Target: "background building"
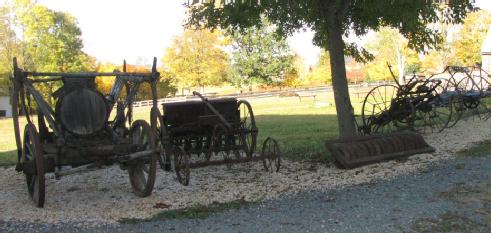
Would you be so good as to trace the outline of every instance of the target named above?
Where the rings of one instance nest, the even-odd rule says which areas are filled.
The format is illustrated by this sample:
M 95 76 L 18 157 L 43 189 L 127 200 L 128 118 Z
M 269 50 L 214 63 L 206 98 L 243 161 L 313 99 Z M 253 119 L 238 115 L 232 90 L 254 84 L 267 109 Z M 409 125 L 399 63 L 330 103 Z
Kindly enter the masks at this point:
M 484 42 L 481 50 L 482 58 L 482 69 L 489 73 L 491 72 L 491 27 L 488 31 L 487 37 L 486 38 Z
M 10 100 L 10 96 L 8 90 L 5 90 L 0 88 L 0 118 L 5 117 L 11 117 L 12 115 L 12 109 Z

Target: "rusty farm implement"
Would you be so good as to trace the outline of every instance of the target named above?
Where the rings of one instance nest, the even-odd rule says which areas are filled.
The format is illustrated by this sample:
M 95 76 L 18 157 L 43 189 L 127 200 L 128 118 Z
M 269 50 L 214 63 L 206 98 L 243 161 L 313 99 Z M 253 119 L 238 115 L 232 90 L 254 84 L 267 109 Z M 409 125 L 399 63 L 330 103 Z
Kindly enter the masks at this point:
M 154 185 L 158 156 L 157 141 L 150 125 L 145 120 L 138 120 L 132 121 L 132 104 L 140 87 L 144 83 L 149 83 L 152 91 L 153 105 L 157 105 L 156 83 L 160 76 L 156 69 L 156 59 L 154 59 L 151 73 L 134 73 L 126 72 L 126 64 L 123 68 L 123 72 L 99 73 L 94 72 L 78 73 L 45 73 L 25 71 L 18 67 L 16 58 L 13 62 L 14 73 L 12 79 L 13 85 L 13 119 L 18 159 L 16 170 L 25 173 L 28 192 L 37 207 L 43 207 L 45 200 L 45 173 L 54 173 L 56 178 L 71 174 L 89 171 L 115 164 L 128 171 L 131 186 L 136 196 L 145 197 L 151 194 Z M 115 81 L 110 93 L 104 97 L 95 87 L 95 77 L 104 77 L 115 77 Z M 55 102 L 54 108 L 49 105 L 47 99 L 39 92 L 40 85 L 58 83 L 59 87 L 52 95 Z M 19 123 L 19 113 L 25 116 L 27 122 L 22 133 Z M 113 119 L 109 119 L 113 109 L 117 109 Z M 125 94 L 120 93 L 125 89 Z
M 185 185 L 189 185 L 190 169 L 198 167 L 249 162 L 254 161 L 262 161 L 265 171 L 276 172 L 280 169 L 280 152 L 278 142 L 272 138 L 268 138 L 263 142 L 261 153 L 256 153 L 256 149 L 258 130 L 251 105 L 247 101 L 234 98 L 224 98 L 208 99 L 197 92 L 192 93 L 200 99 L 163 104 L 163 114 L 157 109 L 152 109 L 151 120 L 157 126 L 156 131 L 160 139 L 160 157 L 161 167 L 168 171 L 174 168 L 179 182 Z
M 489 118 L 489 96 L 491 96 L 491 86 L 488 80 L 490 76 L 478 66 L 468 67 L 448 66 L 443 72 L 435 74 L 427 78 L 414 75 L 406 83 L 400 84 L 388 66 L 396 84 L 386 84 L 378 86 L 369 91 L 363 102 L 361 116 L 360 134 L 366 136 L 359 136 L 331 141 L 327 145 L 338 163 L 343 167 L 350 168 L 373 162 L 407 156 L 414 154 L 435 151 L 432 147 L 427 144 L 419 133 L 438 132 L 453 126 L 464 116 L 468 115 Z

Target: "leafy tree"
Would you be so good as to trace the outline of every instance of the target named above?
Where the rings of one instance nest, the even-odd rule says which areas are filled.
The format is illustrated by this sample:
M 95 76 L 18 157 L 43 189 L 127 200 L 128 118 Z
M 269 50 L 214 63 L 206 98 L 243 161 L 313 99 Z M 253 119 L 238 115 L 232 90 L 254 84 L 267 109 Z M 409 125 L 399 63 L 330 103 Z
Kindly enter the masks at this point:
M 176 77 L 178 84 L 183 87 L 203 87 L 209 85 L 216 85 L 220 84 L 225 80 L 228 73 L 229 65 L 229 57 L 222 47 L 224 46 L 226 41 L 218 30 L 212 32 L 208 30 L 198 30 L 188 29 L 180 36 L 174 38 L 171 47 L 167 48 L 165 56 L 162 59 L 165 71 L 171 74 L 171 76 Z
M 408 72 L 412 73 L 418 71 L 413 69 L 419 69 L 419 61 L 418 54 L 407 46 L 408 41 L 395 29 L 387 27 L 382 27 L 376 34 L 372 41 L 369 42 L 366 47 L 371 53 L 375 55 L 375 59 L 368 64 L 368 72 L 369 80 L 373 81 L 378 80 L 393 80 L 387 65 L 393 66 L 392 70 L 398 78 L 399 83 L 404 83 L 404 77 Z
M 9 14 L 13 16 L 12 27 L 16 28 L 21 32 L 17 37 L 19 42 L 17 46 L 19 48 L 16 55 L 21 57 L 20 64 L 24 69 L 41 71 L 62 72 L 95 70 L 95 59 L 87 55 L 82 51 L 83 45 L 81 37 L 81 31 L 77 24 L 77 20 L 68 13 L 55 11 L 29 0 L 15 0 L 8 8 Z M 48 103 L 52 104 L 52 93 L 62 85 L 58 82 L 49 82 L 51 83 L 39 84 L 40 91 L 46 94 L 46 98 Z
M 287 0 L 233 1 L 209 0 L 211 1 L 194 1 L 188 4 L 190 16 L 187 25 L 199 26 L 211 28 L 245 28 L 262 24 L 261 19 L 263 15 L 271 22 L 277 26 L 277 30 L 280 34 L 288 35 L 295 31 L 307 27 L 315 31 L 314 40 L 315 44 L 329 51 L 331 57 L 332 77 L 340 137 L 352 136 L 356 134 L 353 110 L 349 96 L 345 65 L 344 54 L 353 56 L 360 60 L 372 58 L 366 50 L 359 48 L 354 44 L 345 43 L 343 37 L 351 32 L 358 36 L 364 35 L 371 30 L 376 30 L 383 26 L 390 26 L 399 30 L 404 37 L 408 38 L 408 46 L 421 51 L 437 43 L 440 39 L 436 31 L 426 26 L 441 20 L 438 14 L 440 5 L 427 0 L 342 0 L 309 0 L 294 2 Z M 461 22 L 471 7 L 469 0 L 452 0 L 445 10 L 444 20 L 451 22 Z
M 491 26 L 491 13 L 481 10 L 469 14 L 465 20 L 462 27 L 456 35 L 457 35 L 452 45 L 452 63 L 456 65 L 470 66 L 482 61 L 481 60 L 481 48 L 485 39 L 490 26 Z
M 173 77 L 169 73 L 165 72 L 160 72 L 161 77 L 157 85 L 158 98 L 162 98 L 170 96 L 175 94 L 176 90 Z M 116 77 L 109 77 L 96 77 L 96 85 L 98 89 L 101 93 L 108 94 L 112 88 Z M 143 83 L 138 92 L 136 96 L 137 100 L 152 99 L 151 86 L 147 83 Z M 122 71 L 122 66 L 111 63 L 99 63 L 97 67 L 97 72 L 105 72 Z M 134 65 L 126 64 L 126 72 L 150 72 L 150 68 L 146 66 L 138 65 Z M 125 96 L 124 90 L 121 94 L 121 96 Z
M 307 75 L 307 70 L 305 66 L 304 61 L 297 53 L 293 57 L 292 62 L 292 66 L 290 70 L 286 72 L 285 76 L 281 84 L 281 86 L 288 87 L 296 87 L 302 85 Z
M 308 77 L 308 81 L 309 85 L 324 85 L 330 83 L 331 83 L 332 79 L 331 78 L 331 69 L 330 56 L 328 51 L 322 50 L 319 56 L 319 59 L 317 64 L 313 67 L 312 71 L 309 75 Z
M 3 89 L 4 91 L 8 90 L 9 80 L 8 79 L 12 72 L 12 60 L 14 56 L 18 53 L 21 45 L 17 38 L 14 30 L 11 17 L 9 15 L 9 9 L 5 6 L 0 6 L 0 89 Z
M 274 27 L 263 19 L 264 22 L 259 26 L 252 26 L 239 31 L 231 29 L 228 34 L 231 36 L 233 53 L 232 54 L 233 60 L 232 66 L 234 73 L 241 76 L 232 78 L 235 85 L 240 87 L 242 83 L 251 86 L 253 82 L 268 84 L 278 84 L 282 83 L 286 73 L 291 71 L 292 67 L 293 54 L 290 50 L 289 46 L 284 38 L 276 34 Z

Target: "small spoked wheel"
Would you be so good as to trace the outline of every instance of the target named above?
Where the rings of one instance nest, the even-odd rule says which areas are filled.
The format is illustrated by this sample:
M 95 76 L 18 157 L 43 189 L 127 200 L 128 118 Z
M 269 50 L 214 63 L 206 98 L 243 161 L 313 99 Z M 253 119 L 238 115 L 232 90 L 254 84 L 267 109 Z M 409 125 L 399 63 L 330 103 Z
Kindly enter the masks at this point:
M 186 186 L 189 184 L 190 176 L 190 159 L 189 155 L 183 148 L 179 147 L 175 147 L 174 150 L 174 167 L 176 174 L 178 182 Z
M 128 171 L 131 185 L 135 194 L 140 197 L 145 197 L 150 195 L 154 186 L 156 174 L 157 153 L 153 152 L 148 156 L 136 159 L 128 163 Z M 138 120 L 133 123 L 130 132 L 130 143 L 138 145 L 138 151 L 152 150 L 155 151 L 156 147 L 155 135 L 148 123 L 142 120 Z
M 251 157 L 255 151 L 256 147 L 258 130 L 256 124 L 255 119 L 252 108 L 249 102 L 241 99 L 238 103 L 238 108 L 240 115 L 240 126 L 241 132 L 239 136 L 240 138 L 240 143 L 245 152 L 248 157 Z
M 22 161 L 24 164 L 23 169 L 25 174 L 28 191 L 31 198 L 37 207 L 41 208 L 44 206 L 45 196 L 45 179 L 44 172 L 45 174 L 44 160 L 38 132 L 33 124 L 31 122 L 25 126 L 24 135 L 24 141 L 22 153 Z
M 270 137 L 269 137 L 264 141 L 262 150 L 263 162 L 264 167 L 266 171 L 273 172 L 278 172 L 280 168 L 280 151 L 279 146 L 276 140 Z

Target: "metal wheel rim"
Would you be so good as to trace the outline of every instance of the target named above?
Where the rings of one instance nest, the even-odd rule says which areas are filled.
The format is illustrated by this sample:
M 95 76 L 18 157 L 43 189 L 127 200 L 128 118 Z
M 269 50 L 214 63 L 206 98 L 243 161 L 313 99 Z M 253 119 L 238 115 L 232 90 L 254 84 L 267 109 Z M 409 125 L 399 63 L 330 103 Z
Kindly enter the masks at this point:
M 378 117 L 382 117 L 382 114 L 388 114 L 392 102 L 397 96 L 397 91 L 398 89 L 396 85 L 385 84 L 376 87 L 369 91 L 365 98 L 363 102 L 362 109 L 362 124 L 363 122 L 362 130 L 364 130 L 366 134 L 373 134 L 389 132 L 393 131 L 395 127 L 392 121 L 383 122 L 383 124 L 377 124 L 372 121 Z M 382 94 L 382 88 L 384 94 Z M 380 100 L 376 99 L 379 98 Z
M 240 100 L 238 103 L 238 110 L 240 114 L 240 128 L 242 131 L 240 134 L 240 142 L 247 156 L 250 157 L 255 152 L 257 140 L 257 128 L 253 111 L 250 103 L 244 100 Z
M 274 172 L 278 172 L 280 168 L 281 164 L 280 154 L 281 154 L 278 143 L 275 139 L 269 137 L 264 141 L 262 151 L 263 160 L 263 164 L 265 171 Z

